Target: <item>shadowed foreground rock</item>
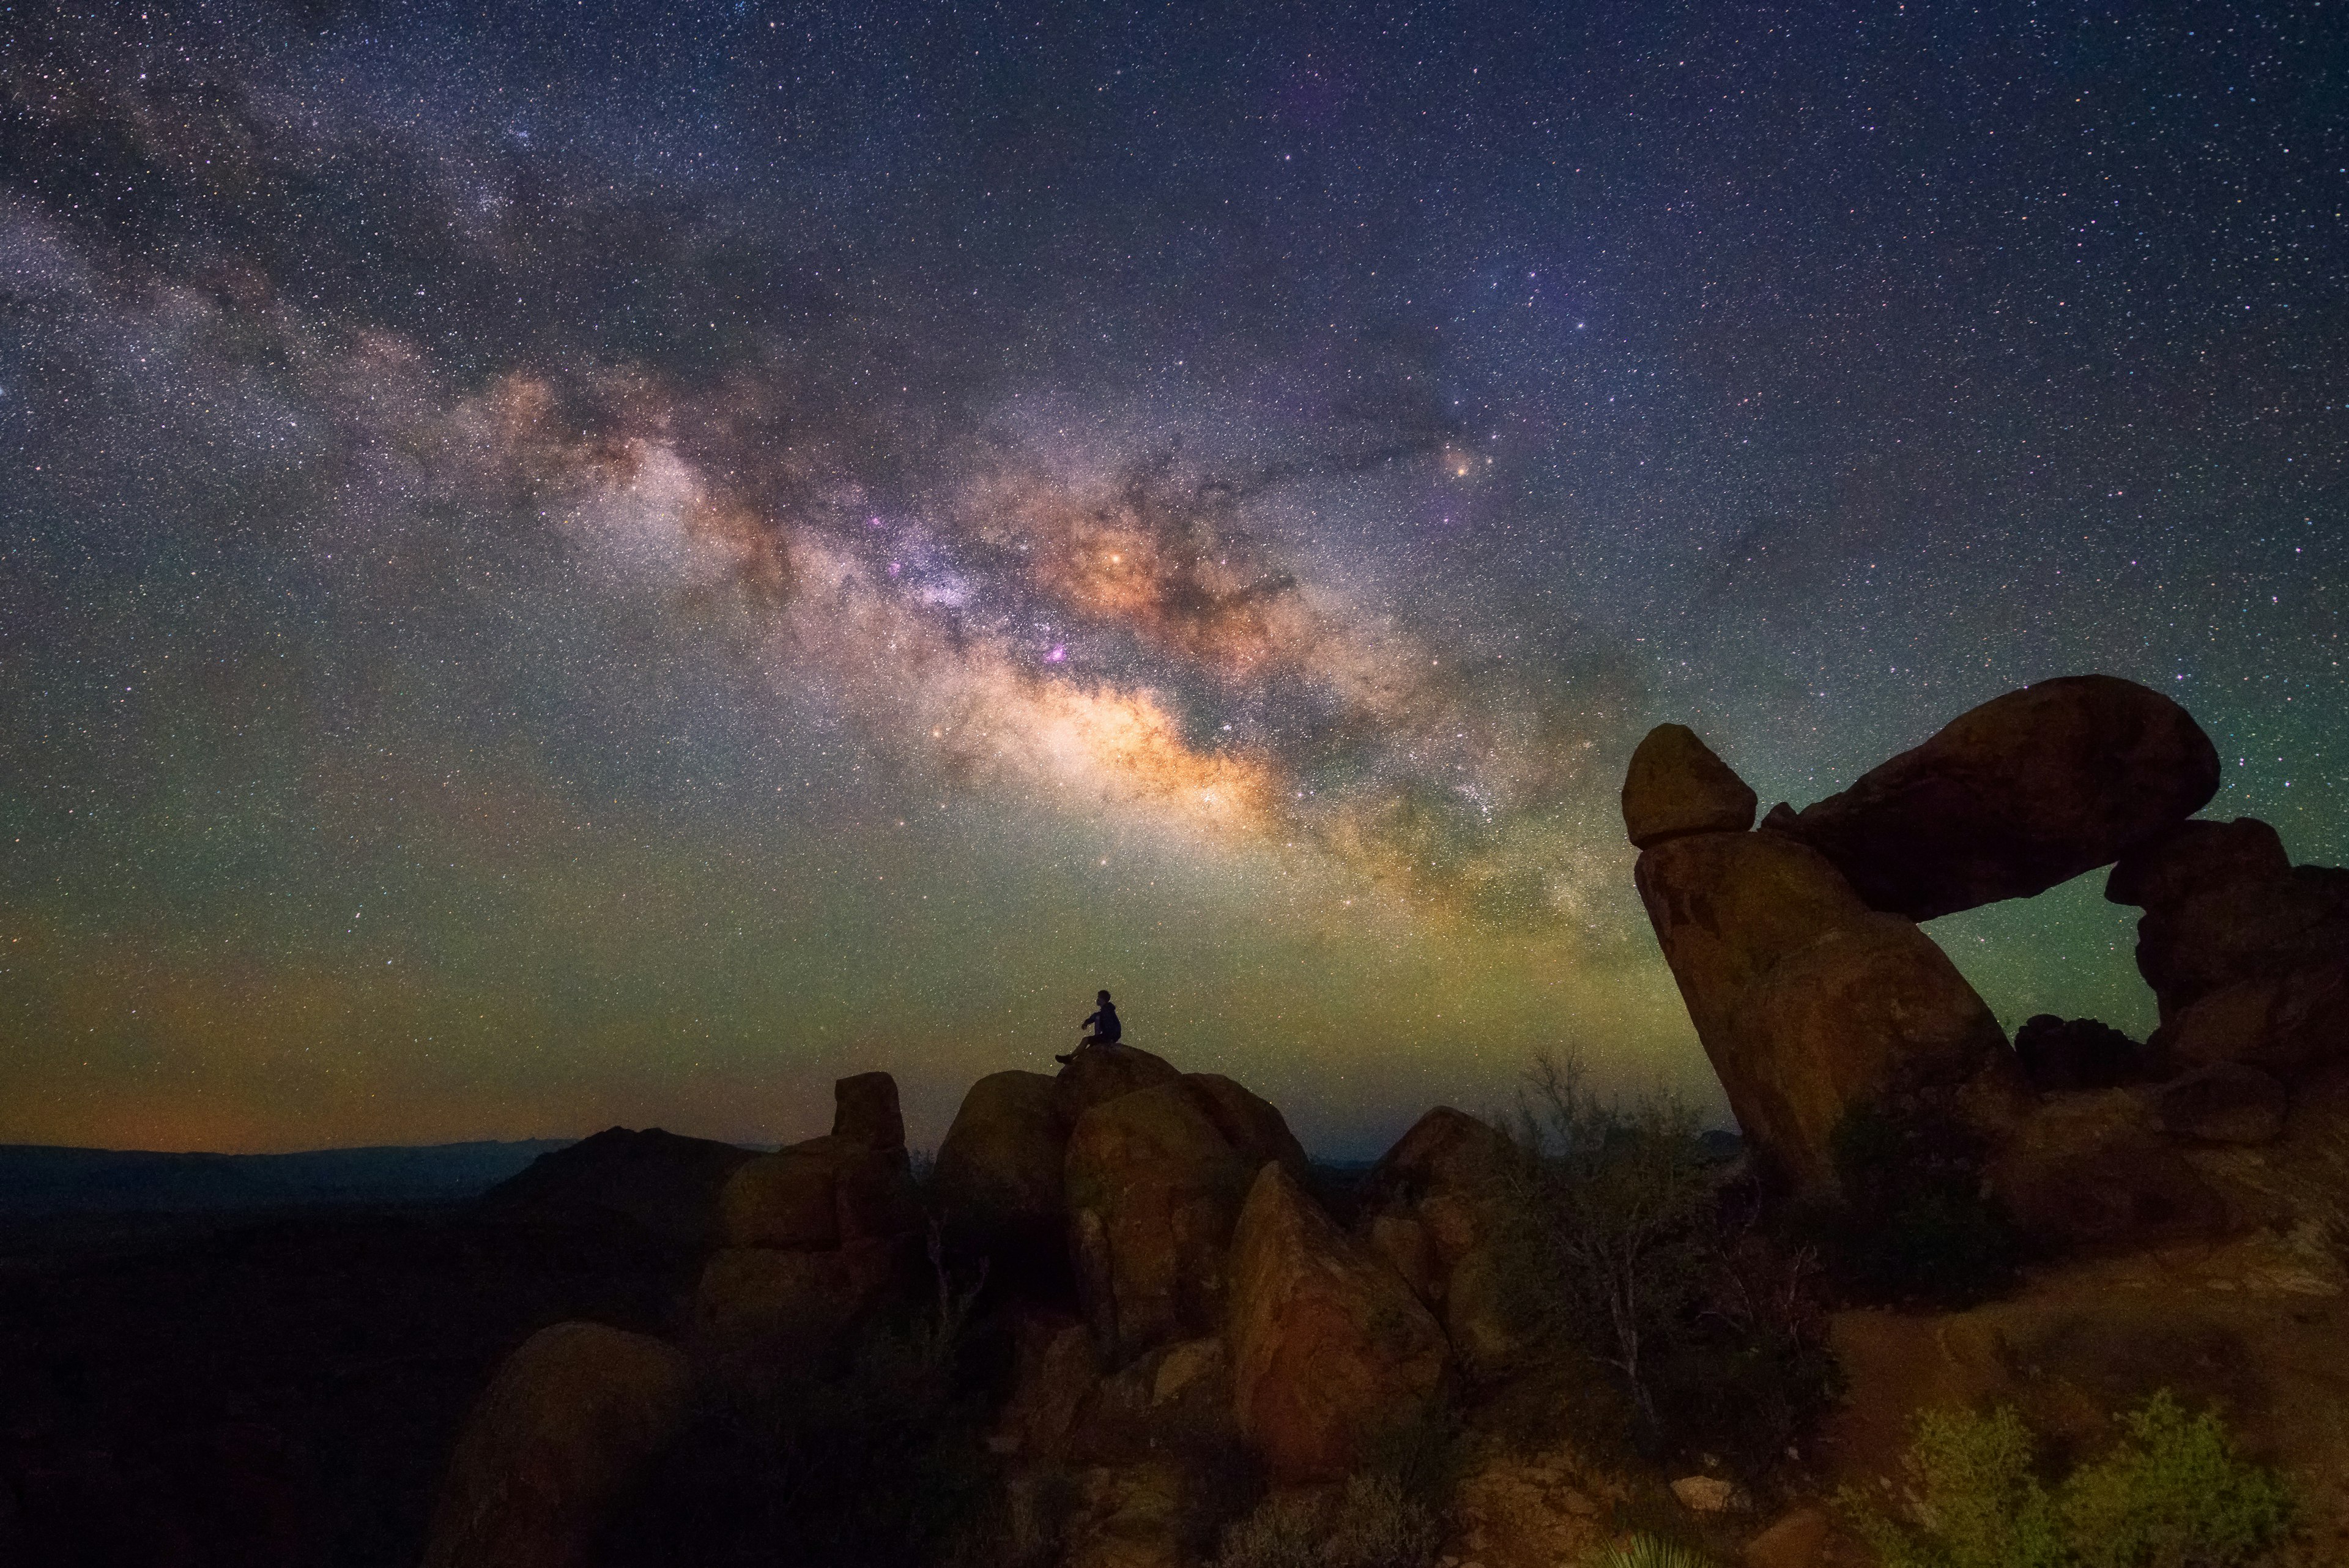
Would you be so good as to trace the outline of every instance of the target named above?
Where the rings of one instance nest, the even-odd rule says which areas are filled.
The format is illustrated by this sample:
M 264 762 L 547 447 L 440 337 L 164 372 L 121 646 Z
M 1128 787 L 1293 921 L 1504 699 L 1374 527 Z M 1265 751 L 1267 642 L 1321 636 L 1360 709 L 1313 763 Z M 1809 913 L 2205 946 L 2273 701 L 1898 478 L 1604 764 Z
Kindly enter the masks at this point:
M 572 1568 L 585 1562 L 597 1533 L 649 1462 L 677 1437 L 688 1408 L 689 1376 L 684 1355 L 657 1339 L 592 1324 L 564 1323 L 541 1330 L 509 1357 L 473 1411 L 453 1453 L 423 1560 L 424 1568 Z
M 1763 823 L 1821 851 L 1872 908 L 1922 920 L 2010 898 L 2032 896 L 2103 864 L 2181 823 L 2211 798 L 2220 781 L 2216 749 L 2184 708 L 2147 688 L 2111 676 L 2085 675 L 2050 680 L 2002 695 L 1962 714 L 1920 745 L 1872 769 L 1847 790 L 1796 812 L 1780 805 Z
M 1168 1062 L 1149 1052 L 1118 1043 L 1078 1049 L 1053 1081 L 1052 1111 L 1065 1135 L 1090 1108 L 1138 1090 L 1174 1081 L 1182 1075 Z
M 1047 1258 L 1059 1249 L 1062 1220 L 1062 1172 L 1067 1131 L 1054 1116 L 1054 1078 L 1037 1073 L 1007 1070 L 981 1078 L 970 1087 L 937 1151 L 935 1185 L 947 1224 L 958 1245 L 985 1254 L 1012 1250 L 1020 1257 Z
M 1416 1421 L 1431 1408 L 1444 1382 L 1448 1358 L 1445 1336 L 1434 1319 L 1381 1258 L 1338 1229 L 1281 1166 L 1266 1165 L 1250 1189 L 1233 1241 L 1227 1328 L 1239 1428 L 1276 1477 L 1285 1480 L 1336 1480 L 1351 1470 L 1380 1435 Z
M 1474 1377 L 1506 1371 L 1516 1345 L 1495 1252 L 1501 1182 L 1511 1153 L 1506 1139 L 1492 1126 L 1449 1106 L 1437 1106 L 1422 1116 L 1378 1162 L 1361 1186 L 1359 1230 L 1371 1250 L 1383 1259 L 1443 1324 L 1458 1364 Z

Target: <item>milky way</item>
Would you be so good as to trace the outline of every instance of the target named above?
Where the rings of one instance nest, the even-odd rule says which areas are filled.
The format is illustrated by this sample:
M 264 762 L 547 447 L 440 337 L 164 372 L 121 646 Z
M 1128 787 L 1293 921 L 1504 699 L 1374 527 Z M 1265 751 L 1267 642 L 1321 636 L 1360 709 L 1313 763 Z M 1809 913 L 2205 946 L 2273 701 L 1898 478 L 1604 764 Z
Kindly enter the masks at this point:
M 1614 795 L 1630 747 L 1656 721 L 1692 722 L 1771 800 L 1817 798 L 1972 703 L 2045 675 L 2103 669 L 2178 695 L 2229 762 L 2218 813 L 2267 816 L 2302 860 L 2349 857 L 2340 633 L 2349 568 L 2349 256 L 2338 20 L 2322 7 L 1863 9 L 1366 10 L 1350 16 L 781 7 L 87 6 L 12 22 L 0 176 L 0 1030 L 11 1059 L 0 1139 L 233 1148 L 582 1132 L 615 1121 L 761 1140 L 818 1131 L 839 1072 L 888 1066 L 930 1138 L 978 1073 L 1047 1064 L 1106 984 L 1139 1043 L 1270 1093 L 1319 1148 L 1365 1151 L 1433 1101 L 1496 1105 L 1535 1048 L 1571 1044 L 1614 1081 L 1713 1091 L 1631 892 Z M 2010 1025 L 2043 1007 L 2147 1025 L 2127 923 L 2095 878 L 1933 928 Z

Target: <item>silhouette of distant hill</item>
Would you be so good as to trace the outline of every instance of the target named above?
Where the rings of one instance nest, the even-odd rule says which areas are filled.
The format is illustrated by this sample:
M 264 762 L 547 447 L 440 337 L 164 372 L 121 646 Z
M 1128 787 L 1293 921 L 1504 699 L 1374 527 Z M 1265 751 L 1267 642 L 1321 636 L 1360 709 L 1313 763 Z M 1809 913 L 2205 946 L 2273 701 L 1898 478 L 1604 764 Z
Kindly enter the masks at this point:
M 457 1201 L 475 1197 L 522 1171 L 540 1156 L 569 1146 L 573 1139 L 543 1139 L 413 1147 L 394 1146 L 256 1155 L 128 1151 L 45 1146 L 0 1145 L 0 1217 L 25 1219 L 73 1214 L 216 1212 L 332 1205 Z

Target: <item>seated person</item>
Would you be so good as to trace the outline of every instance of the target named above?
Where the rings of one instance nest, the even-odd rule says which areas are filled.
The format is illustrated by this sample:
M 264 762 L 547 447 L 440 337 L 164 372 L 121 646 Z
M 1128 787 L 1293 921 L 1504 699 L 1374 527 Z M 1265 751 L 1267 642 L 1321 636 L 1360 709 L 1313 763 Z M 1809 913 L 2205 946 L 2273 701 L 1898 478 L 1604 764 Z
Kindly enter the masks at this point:
M 1104 989 L 1097 994 L 1098 1009 L 1082 1021 L 1082 1025 L 1093 1031 L 1081 1041 L 1079 1050 L 1089 1046 L 1116 1044 L 1122 1037 L 1122 1026 L 1109 992 Z M 1056 1055 L 1056 1060 L 1065 1064 L 1071 1060 L 1072 1054 Z

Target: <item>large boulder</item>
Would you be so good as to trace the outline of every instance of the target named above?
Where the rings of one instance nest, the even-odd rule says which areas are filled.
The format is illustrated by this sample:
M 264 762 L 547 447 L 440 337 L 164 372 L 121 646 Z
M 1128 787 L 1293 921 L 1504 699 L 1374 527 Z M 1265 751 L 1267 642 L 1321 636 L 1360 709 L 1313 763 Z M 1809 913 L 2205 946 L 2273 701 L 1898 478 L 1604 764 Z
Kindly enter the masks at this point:
M 2202 1143 L 2257 1145 L 2273 1142 L 2283 1131 L 2288 1106 L 2286 1087 L 2271 1075 L 2239 1063 L 2220 1063 L 2193 1070 L 2163 1085 L 2153 1096 L 2153 1110 L 2165 1131 Z
M 2117 1248 L 2220 1236 L 2232 1218 L 2226 1201 L 2167 1136 L 2145 1097 L 2127 1089 L 2054 1096 L 2033 1112 L 1993 1157 L 1988 1171 L 1988 1190 L 2026 1234 L 2046 1246 Z
M 1742 832 L 1753 826 L 1757 794 L 1686 726 L 1669 722 L 1654 728 L 1633 753 L 1621 793 L 1621 805 L 1628 836 L 1634 846 L 1644 850 L 1668 839 L 1695 833 Z
M 692 1309 L 691 1340 L 697 1354 L 730 1380 L 777 1380 L 803 1376 L 815 1370 L 861 1319 L 903 1279 L 909 1254 L 904 1244 L 867 1239 L 829 1251 L 791 1251 L 762 1247 L 728 1247 L 711 1253 L 700 1276 Z
M 1922 744 L 1879 764 L 1846 790 L 1795 813 L 1777 807 L 1763 824 L 1820 850 L 1872 908 L 1921 920 L 2005 898 L 2031 896 L 2114 859 L 2185 820 L 2213 796 L 2220 775 L 2215 748 L 2189 713 L 2169 699 L 2135 683 L 2100 674 L 2052 679 L 2006 694 L 1963 713 Z
M 647 1467 L 680 1431 L 688 1410 L 691 1377 L 685 1355 L 660 1340 L 598 1324 L 559 1323 L 532 1336 L 502 1365 L 460 1437 L 434 1512 L 423 1568 L 569 1568 L 587 1562 L 595 1538 Z
M 616 1219 L 689 1247 L 708 1246 L 717 1232 L 719 1192 L 737 1169 L 753 1157 L 749 1149 L 652 1128 L 639 1131 L 616 1127 L 540 1158 L 479 1199 L 482 1212 L 498 1218 L 564 1224 L 606 1224 Z
M 2202 997 L 2156 1033 L 2151 1043 L 2181 1070 L 2231 1061 L 2260 1068 L 2288 1080 L 2349 1057 L 2349 956 L 2331 962 L 2280 976 L 2245 980 Z
M 1059 1249 L 1062 1217 L 1062 1173 L 1067 1131 L 1053 1114 L 1054 1079 L 1040 1074 L 1006 1070 L 980 1078 L 968 1091 L 937 1152 L 934 1184 L 946 1221 L 958 1246 L 983 1252 L 1017 1251 L 1022 1258 L 1045 1257 Z
M 1444 1332 L 1390 1267 L 1333 1224 L 1286 1168 L 1271 1163 L 1255 1178 L 1232 1241 L 1230 1297 L 1224 1335 L 1231 1355 L 1235 1406 L 1240 1430 L 1278 1480 L 1336 1480 L 1356 1467 L 1372 1440 L 1420 1420 L 1435 1403 L 1445 1379 L 1448 1356 Z
M 2226 822 L 2189 821 L 2122 858 L 2106 883 L 2107 898 L 2144 908 L 2136 955 L 2140 971 L 2156 993 L 2166 1025 L 2205 998 L 2241 981 L 2277 979 L 2349 958 L 2349 872 L 2329 867 L 2291 866 L 2275 830 L 2255 818 Z
M 1267 1162 L 1281 1162 L 1302 1177 L 1304 1156 L 1275 1109 L 1229 1080 L 1195 1074 L 1123 1095 L 1096 1105 L 1079 1117 L 1069 1139 L 1063 1174 L 1070 1254 L 1083 1310 L 1112 1366 L 1122 1365 L 1153 1345 L 1215 1331 L 1224 1316 L 1226 1250 L 1248 1185 Z
M 1370 1249 L 1395 1271 L 1413 1294 L 1443 1321 L 1455 1357 L 1464 1371 L 1478 1378 L 1506 1371 L 1518 1343 L 1495 1256 L 1505 1183 L 1512 1154 L 1508 1140 L 1489 1124 L 1448 1106 L 1437 1106 L 1422 1116 L 1376 1164 L 1362 1183 L 1358 1231 Z
M 1083 1114 L 1096 1106 L 1138 1090 L 1174 1081 L 1181 1075 L 1169 1062 L 1149 1052 L 1121 1044 L 1081 1047 L 1055 1077 L 1052 1099 L 1053 1115 L 1062 1129 L 1072 1129 Z
M 1818 1188 L 1832 1179 L 1831 1138 L 1837 1122 L 1857 1104 L 1938 1097 L 1981 1131 L 1996 1132 L 2021 1111 L 2022 1083 L 2003 1033 L 1986 1006 L 1936 944 L 1908 919 L 1872 911 L 1821 853 L 1778 833 L 1759 831 L 1671 838 L 1641 854 L 1635 872 L 1638 888 L 1697 1032 L 1742 1127 L 1763 1158 L 1799 1187 Z

